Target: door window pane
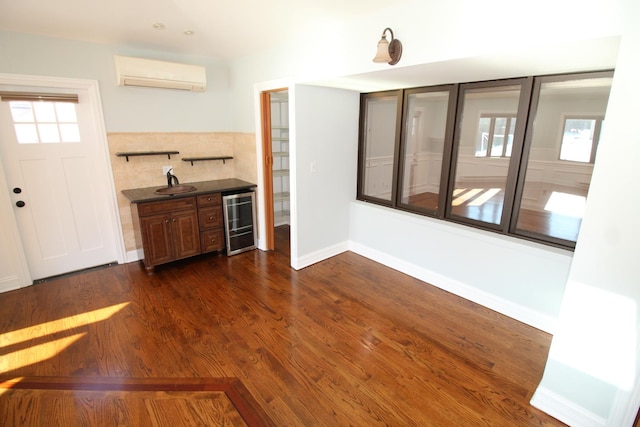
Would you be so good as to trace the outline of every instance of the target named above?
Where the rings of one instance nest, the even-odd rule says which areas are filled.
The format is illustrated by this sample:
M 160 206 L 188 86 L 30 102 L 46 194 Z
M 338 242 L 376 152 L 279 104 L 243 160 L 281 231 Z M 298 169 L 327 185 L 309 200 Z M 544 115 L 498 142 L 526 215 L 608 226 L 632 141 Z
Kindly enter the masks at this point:
M 510 158 L 514 137 L 521 90 L 520 84 L 477 88 L 468 88 L 464 90 L 462 100 L 462 113 L 459 119 L 459 135 L 456 139 L 457 154 L 455 158 L 455 182 L 451 192 L 450 214 L 472 220 L 498 225 L 502 223 L 505 191 L 510 170 Z
M 362 152 L 364 172 L 361 187 L 361 194 L 378 200 L 392 202 L 394 194 L 395 157 L 399 115 L 400 97 L 399 92 L 382 96 L 365 97 L 363 106 L 364 110 L 364 119 L 361 130 L 362 142 L 360 148 Z
M 17 140 L 19 144 L 46 143 L 75 143 L 80 142 L 80 133 L 78 125 L 75 104 L 70 102 L 10 101 L 10 108 Z
M 404 120 L 405 130 L 403 141 L 402 169 L 401 204 L 435 214 L 438 208 L 445 136 L 449 104 L 449 91 L 436 91 L 432 92 L 412 93 L 408 95 L 406 112 Z
M 565 76 L 561 78 L 540 78 L 536 80 L 534 96 L 537 92 L 537 108 L 530 123 L 534 123 L 531 135 L 528 139 L 528 157 L 518 212 L 517 233 L 536 236 L 542 235 L 563 241 L 575 242 L 578 236 L 593 169 L 593 161 L 602 122 L 607 106 L 612 78 L 611 73 L 598 73 L 586 78 L 578 79 Z

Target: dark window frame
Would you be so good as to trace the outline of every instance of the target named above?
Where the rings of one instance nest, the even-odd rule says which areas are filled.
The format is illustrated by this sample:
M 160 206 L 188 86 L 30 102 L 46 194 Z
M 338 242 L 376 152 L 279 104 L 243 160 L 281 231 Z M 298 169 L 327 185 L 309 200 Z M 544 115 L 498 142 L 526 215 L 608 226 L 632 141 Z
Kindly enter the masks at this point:
M 609 76 L 613 75 L 613 70 L 583 72 L 525 77 L 402 89 L 380 92 L 362 93 L 360 97 L 360 124 L 358 154 L 357 200 L 369 202 L 404 211 L 473 227 L 568 250 L 574 250 L 575 242 L 556 238 L 548 235 L 516 229 L 531 146 L 532 136 L 541 84 L 548 81 L 576 80 Z M 521 89 L 511 156 L 499 158 L 509 159 L 509 170 L 506 180 L 505 193 L 500 224 L 489 223 L 451 214 L 451 206 L 455 184 L 456 170 L 464 94 L 467 89 L 484 87 L 488 88 L 512 85 L 519 81 Z M 403 155 L 405 148 L 404 136 L 407 131 L 405 119 L 408 109 L 408 94 L 435 91 L 451 90 L 449 101 L 441 170 L 441 177 L 437 211 L 432 211 L 401 202 L 403 169 Z M 386 96 L 390 94 L 399 94 L 398 110 L 396 114 L 396 124 L 394 146 L 392 197 L 390 201 L 363 194 L 365 164 L 364 151 L 365 102 L 368 97 Z M 594 131 L 594 141 L 591 157 L 594 161 L 603 120 L 599 121 L 597 140 Z
M 533 90 L 527 120 L 527 128 L 533 130 L 535 124 L 536 114 L 538 107 L 541 88 L 544 83 L 551 82 L 558 82 L 570 80 L 594 78 L 611 77 L 613 74 L 613 70 L 603 70 L 601 71 L 585 72 L 540 76 L 536 76 L 534 80 Z M 518 220 L 519 220 L 521 204 L 515 206 L 511 216 L 512 220 L 507 234 L 520 238 L 567 249 L 574 250 L 576 242 L 530 231 L 517 229 Z M 521 202 L 525 185 L 527 168 L 533 140 L 533 131 L 526 132 L 521 158 L 520 167 L 515 195 L 516 199 Z M 595 161 L 595 149 L 592 153 Z
M 357 195 L 357 199 L 367 201 L 389 207 L 395 207 L 397 203 L 397 184 L 399 180 L 398 169 L 402 123 L 402 110 L 403 90 L 393 90 L 380 92 L 360 94 L 360 115 L 358 153 Z M 391 187 L 392 194 L 390 200 L 380 198 L 365 194 L 365 173 L 367 160 L 365 147 L 366 139 L 366 132 L 363 132 L 367 124 L 367 100 L 370 99 L 388 97 L 391 96 L 397 96 L 396 114 L 395 138 L 393 152 L 392 180 Z
M 399 165 L 397 185 L 397 207 L 400 209 L 442 219 L 444 216 L 444 211 L 442 207 L 445 205 L 447 196 L 442 190 L 442 183 L 448 181 L 450 163 L 444 160 L 451 157 L 451 141 L 454 129 L 456 109 L 456 103 L 459 85 L 455 84 L 425 87 L 408 89 L 404 91 L 403 99 L 402 120 L 403 124 L 399 152 Z M 431 209 L 422 208 L 402 202 L 402 191 L 404 172 L 404 164 L 403 160 L 406 149 L 406 143 L 405 139 L 410 123 L 404 123 L 408 113 L 409 105 L 409 97 L 413 94 L 430 93 L 433 92 L 449 92 L 445 130 L 440 177 L 440 187 L 438 197 L 438 207 L 435 211 Z
M 516 178 L 518 173 L 524 138 L 526 119 L 533 80 L 532 76 L 527 78 L 505 79 L 497 81 L 466 83 L 461 85 L 458 95 L 455 131 L 452 142 L 452 155 L 450 161 L 450 174 L 448 179 L 446 204 L 444 217 L 450 221 L 488 230 L 499 232 L 506 234 L 509 228 L 515 197 Z M 512 153 L 509 159 L 508 174 L 506 178 L 500 223 L 495 224 L 453 214 L 452 209 L 453 193 L 455 189 L 456 167 L 458 156 L 461 133 L 461 118 L 464 111 L 464 97 L 467 90 L 500 88 L 500 87 L 520 85 L 517 117 L 523 114 L 524 118 L 516 121 L 516 126 L 512 148 Z

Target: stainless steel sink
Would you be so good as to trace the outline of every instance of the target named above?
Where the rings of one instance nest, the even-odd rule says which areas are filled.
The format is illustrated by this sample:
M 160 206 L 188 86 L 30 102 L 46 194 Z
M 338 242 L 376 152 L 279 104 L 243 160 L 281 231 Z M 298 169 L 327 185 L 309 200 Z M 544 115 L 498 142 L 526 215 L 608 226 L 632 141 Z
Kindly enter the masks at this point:
M 196 190 L 196 187 L 189 185 L 178 184 L 170 187 L 165 187 L 158 189 L 154 191 L 155 194 L 166 195 L 172 195 L 191 192 Z

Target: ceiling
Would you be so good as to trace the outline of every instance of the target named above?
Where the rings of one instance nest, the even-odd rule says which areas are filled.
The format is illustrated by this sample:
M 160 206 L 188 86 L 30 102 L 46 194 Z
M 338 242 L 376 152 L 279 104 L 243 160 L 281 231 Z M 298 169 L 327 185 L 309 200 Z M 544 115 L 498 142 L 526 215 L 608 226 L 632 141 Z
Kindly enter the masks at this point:
M 362 14 L 363 9 L 369 13 L 389 6 L 388 0 L 224 0 L 110 0 L 102 1 L 80 0 L 57 0 L 53 1 L 31 0 L 0 0 L 0 30 L 30 33 L 110 44 L 131 46 L 187 54 L 207 56 L 224 60 L 245 56 L 277 44 L 304 29 L 314 28 L 312 24 L 325 17 L 337 22 L 349 20 Z M 165 29 L 153 29 L 156 23 L 162 24 Z M 184 31 L 190 31 L 193 35 L 187 35 Z
M 229 61 L 250 55 L 285 42 L 297 34 L 316 29 L 318 22 L 350 22 L 367 14 L 374 14 L 390 6 L 389 0 L 152 0 L 57 0 L 53 1 L 31 0 L 0 0 L 0 30 L 30 33 L 181 54 L 205 56 L 223 61 Z M 403 64 L 373 72 L 307 83 L 346 88 L 363 92 L 519 76 L 612 68 L 615 63 L 619 39 L 611 37 L 603 40 L 562 44 L 475 57 L 453 59 L 442 62 L 407 66 Z M 393 7 L 413 0 L 394 0 Z M 155 29 L 153 24 L 162 24 L 163 29 Z

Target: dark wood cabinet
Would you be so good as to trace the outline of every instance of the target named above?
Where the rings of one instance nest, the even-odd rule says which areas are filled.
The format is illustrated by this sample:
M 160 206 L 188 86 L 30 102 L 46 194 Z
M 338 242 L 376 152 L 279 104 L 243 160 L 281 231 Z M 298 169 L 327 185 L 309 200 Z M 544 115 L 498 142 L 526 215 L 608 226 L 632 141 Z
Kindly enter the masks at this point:
M 134 203 L 132 207 L 133 215 L 138 220 L 134 222 L 135 234 L 141 239 L 144 253 L 144 264 L 149 274 L 158 265 L 204 253 L 223 250 L 225 246 L 221 193 L 209 193 L 196 196 L 175 198 L 176 199 Z
M 144 263 L 147 270 L 151 272 L 156 265 L 196 255 L 201 253 L 199 226 L 196 197 L 188 197 L 167 201 L 158 201 L 137 204 L 137 214 L 139 221 L 139 233 L 142 240 L 144 255 Z
M 222 200 L 221 193 L 211 193 L 198 196 L 197 199 L 199 224 L 200 230 L 200 244 L 202 253 L 224 250 L 225 244 L 223 223 Z

